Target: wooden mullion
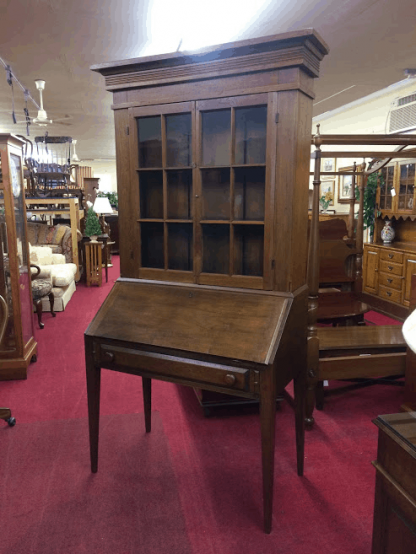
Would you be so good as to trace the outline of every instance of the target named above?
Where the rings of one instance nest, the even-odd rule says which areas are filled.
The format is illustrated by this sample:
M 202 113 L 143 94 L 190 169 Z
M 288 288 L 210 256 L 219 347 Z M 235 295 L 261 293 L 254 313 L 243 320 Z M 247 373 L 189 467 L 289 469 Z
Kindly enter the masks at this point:
M 160 115 L 161 119 L 161 131 L 162 153 L 162 177 L 163 183 L 162 187 L 163 201 L 163 217 L 164 223 L 163 223 L 164 265 L 164 269 L 167 270 L 168 268 L 168 225 L 166 222 L 168 213 L 167 208 L 167 200 L 168 196 L 167 189 L 167 174 L 166 170 L 167 152 L 166 120 L 166 117 L 163 113 Z
M 202 215 L 202 196 L 201 173 L 200 167 L 202 159 L 201 153 L 202 141 L 202 129 L 201 120 L 202 116 L 197 102 L 193 111 L 193 115 L 194 131 L 192 139 L 193 143 L 193 158 L 194 162 L 193 177 L 193 192 L 194 208 L 193 212 L 194 224 L 194 269 L 195 283 L 199 283 L 199 277 L 202 271 L 202 227 L 201 223 Z
M 233 275 L 235 271 L 234 264 L 234 227 L 232 223 L 230 223 L 229 242 L 230 240 L 229 249 L 229 276 Z M 235 178 L 234 169 L 231 167 L 229 168 L 230 176 L 229 192 L 230 204 L 229 208 L 230 212 L 230 222 L 234 221 L 234 186 Z M 235 133 L 235 108 L 231 106 L 231 157 L 230 161 L 232 166 L 235 162 L 235 142 L 236 138 Z

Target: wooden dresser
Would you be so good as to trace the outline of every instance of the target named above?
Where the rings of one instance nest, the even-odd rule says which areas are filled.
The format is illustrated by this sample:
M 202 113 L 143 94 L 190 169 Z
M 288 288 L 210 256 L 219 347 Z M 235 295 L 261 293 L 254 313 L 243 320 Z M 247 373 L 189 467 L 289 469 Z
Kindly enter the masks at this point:
M 374 244 L 364 244 L 363 285 L 363 292 L 374 297 L 365 300 L 375 307 L 396 316 L 406 317 L 410 300 L 410 279 L 412 274 L 416 272 L 416 167 L 415 161 L 405 159 L 389 164 L 380 171 L 377 191 L 376 204 L 379 215 L 375 221 Z M 386 220 L 391 221 L 395 234 L 395 238 L 391 244 L 383 244 L 381 233 Z
M 376 481 L 372 554 L 414 554 L 416 550 L 416 481 L 414 477 L 416 470 L 416 412 L 379 416 L 374 422 L 379 429 L 377 461 L 373 463 L 377 471 Z

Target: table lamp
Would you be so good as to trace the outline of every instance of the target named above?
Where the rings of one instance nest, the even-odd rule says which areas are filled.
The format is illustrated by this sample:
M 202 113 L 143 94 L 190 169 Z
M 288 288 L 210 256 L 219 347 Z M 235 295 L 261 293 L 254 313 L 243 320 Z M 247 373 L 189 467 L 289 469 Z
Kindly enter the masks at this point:
M 108 198 L 106 197 L 97 197 L 93 205 L 93 209 L 96 214 L 100 216 L 100 223 L 102 228 L 103 234 L 109 235 L 109 226 L 105 220 L 105 214 L 111 214 L 113 211 Z

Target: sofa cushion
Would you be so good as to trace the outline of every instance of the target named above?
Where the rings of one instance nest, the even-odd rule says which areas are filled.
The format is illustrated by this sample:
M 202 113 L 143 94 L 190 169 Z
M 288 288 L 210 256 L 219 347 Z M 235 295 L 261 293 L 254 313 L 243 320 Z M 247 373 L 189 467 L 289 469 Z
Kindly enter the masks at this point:
M 61 225 L 56 225 L 58 226 L 50 227 L 48 229 L 48 233 L 47 233 L 45 242 L 48 244 L 60 245 L 63 238 L 68 227 Z
M 45 266 L 43 265 L 48 265 L 53 263 L 52 258 L 52 250 L 50 247 L 32 246 L 29 242 L 29 247 L 30 261 L 35 264 Z
M 37 227 L 38 227 L 37 240 L 36 244 L 40 245 L 45 244 L 46 244 L 46 239 L 48 235 L 49 231 L 49 229 L 48 225 L 44 224 L 38 224 Z
M 52 264 L 65 264 L 66 262 L 65 257 L 63 254 L 57 253 L 52 253 Z

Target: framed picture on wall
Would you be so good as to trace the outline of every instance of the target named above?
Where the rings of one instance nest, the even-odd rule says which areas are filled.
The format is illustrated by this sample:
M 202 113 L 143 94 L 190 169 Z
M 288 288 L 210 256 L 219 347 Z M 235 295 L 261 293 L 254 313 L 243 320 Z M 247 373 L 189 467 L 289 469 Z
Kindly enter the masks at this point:
M 321 167 L 321 171 L 324 172 L 334 172 L 336 171 L 335 166 L 336 168 L 336 159 L 334 158 L 322 158 Z M 327 176 L 323 175 L 321 179 L 331 179 L 334 177 L 332 176 Z
M 350 201 L 352 185 L 352 179 L 353 179 L 352 175 L 340 175 L 338 182 L 338 203 L 347 203 Z M 339 172 L 348 171 L 352 171 L 353 165 L 349 167 L 339 168 Z
M 334 179 L 332 180 L 326 180 L 323 182 L 321 182 L 320 189 L 320 196 L 322 199 L 323 195 L 328 201 L 330 199 L 328 206 L 334 206 L 335 188 L 335 181 Z

